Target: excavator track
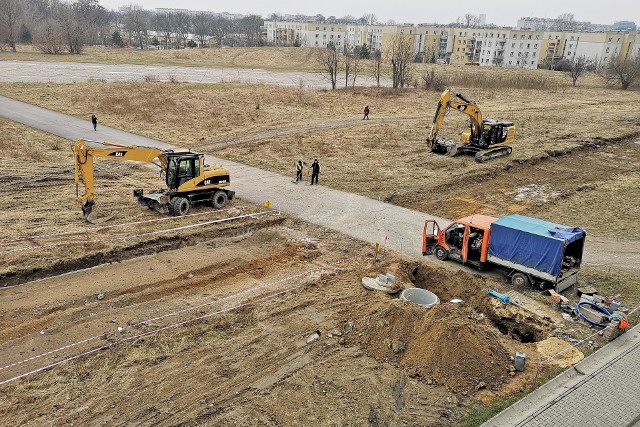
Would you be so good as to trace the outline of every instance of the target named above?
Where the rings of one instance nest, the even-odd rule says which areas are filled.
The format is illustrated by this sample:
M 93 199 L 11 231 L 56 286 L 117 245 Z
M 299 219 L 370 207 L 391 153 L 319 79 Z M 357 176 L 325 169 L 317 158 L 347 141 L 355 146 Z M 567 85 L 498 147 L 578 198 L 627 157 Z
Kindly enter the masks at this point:
M 512 147 L 497 147 L 495 148 L 484 151 L 481 151 L 475 154 L 475 161 L 479 163 L 483 163 L 492 160 L 510 155 L 512 152 Z

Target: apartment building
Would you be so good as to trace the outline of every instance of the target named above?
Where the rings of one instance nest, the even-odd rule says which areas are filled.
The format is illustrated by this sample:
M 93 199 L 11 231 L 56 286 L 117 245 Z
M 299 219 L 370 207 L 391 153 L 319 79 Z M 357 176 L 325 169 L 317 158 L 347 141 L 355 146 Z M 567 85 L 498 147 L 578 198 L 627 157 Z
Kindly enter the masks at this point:
M 456 64 L 529 68 L 551 67 L 564 58 L 569 59 L 584 56 L 595 62 L 604 64 L 618 55 L 629 57 L 635 55 L 640 56 L 640 32 L 628 31 L 587 32 L 583 31 L 551 31 L 494 27 L 468 28 L 451 25 L 447 26 L 433 25 L 382 25 L 334 24 L 319 22 L 264 21 L 267 41 L 276 45 L 298 45 L 308 47 L 325 47 L 331 41 L 340 49 L 350 49 L 366 44 L 371 50 L 388 51 L 399 36 L 413 44 L 415 58 L 420 61 Z

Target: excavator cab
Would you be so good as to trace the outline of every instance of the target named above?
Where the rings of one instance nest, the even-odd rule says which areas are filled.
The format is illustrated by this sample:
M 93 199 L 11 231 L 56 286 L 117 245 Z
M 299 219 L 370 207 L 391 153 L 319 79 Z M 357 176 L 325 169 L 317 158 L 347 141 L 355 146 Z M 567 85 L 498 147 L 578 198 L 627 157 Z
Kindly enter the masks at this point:
M 168 188 L 172 190 L 177 189 L 185 183 L 201 175 L 201 166 L 200 155 L 195 153 L 169 153 L 167 157 L 166 183 Z

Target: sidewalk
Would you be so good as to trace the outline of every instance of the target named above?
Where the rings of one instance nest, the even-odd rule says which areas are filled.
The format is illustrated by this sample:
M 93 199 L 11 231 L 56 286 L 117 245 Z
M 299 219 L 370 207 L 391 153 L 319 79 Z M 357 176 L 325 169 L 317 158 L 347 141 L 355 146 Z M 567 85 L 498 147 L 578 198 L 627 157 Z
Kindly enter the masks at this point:
M 639 324 L 610 343 L 489 420 L 482 426 L 489 427 L 505 427 L 509 426 L 528 427 L 588 427 L 595 426 L 628 427 L 640 425 L 640 326 Z

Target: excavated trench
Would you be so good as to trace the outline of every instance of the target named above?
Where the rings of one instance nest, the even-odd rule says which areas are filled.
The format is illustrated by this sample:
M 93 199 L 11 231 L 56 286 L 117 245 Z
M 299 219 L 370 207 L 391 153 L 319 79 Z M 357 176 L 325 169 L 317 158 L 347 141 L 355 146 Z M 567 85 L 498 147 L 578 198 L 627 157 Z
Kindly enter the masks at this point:
M 285 217 L 272 217 L 250 225 L 245 223 L 229 225 L 202 232 L 169 236 L 163 236 L 126 246 L 88 254 L 82 257 L 59 261 L 45 268 L 29 268 L 17 269 L 0 275 L 0 288 L 22 284 L 27 282 L 55 276 L 79 270 L 95 267 L 99 265 L 120 262 L 125 260 L 142 256 L 176 249 L 187 246 L 191 246 L 215 238 L 230 238 L 239 236 L 259 229 L 281 224 L 285 221 Z
M 487 290 L 491 287 L 483 276 L 462 270 L 452 272 L 446 269 L 424 264 L 412 263 L 406 263 L 405 268 L 414 286 L 434 292 L 439 298 L 441 302 L 446 303 L 455 298 L 462 299 L 460 306 L 460 315 L 467 317 L 482 313 L 500 334 L 522 343 L 531 343 L 541 341 L 548 337 L 551 329 L 547 322 L 528 312 L 511 306 L 503 307 L 492 304 L 492 300 L 487 296 Z

